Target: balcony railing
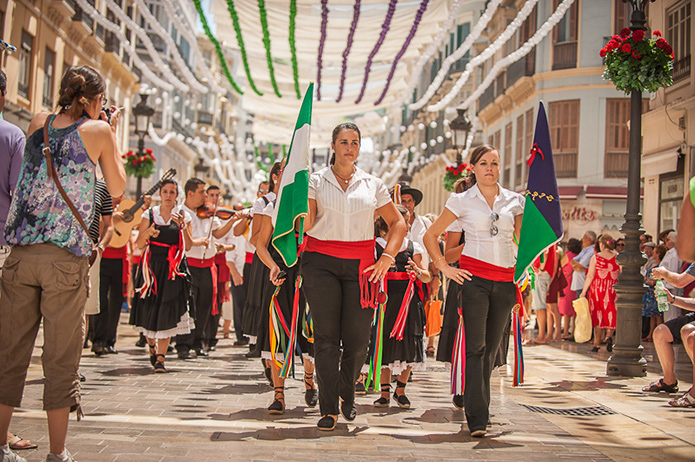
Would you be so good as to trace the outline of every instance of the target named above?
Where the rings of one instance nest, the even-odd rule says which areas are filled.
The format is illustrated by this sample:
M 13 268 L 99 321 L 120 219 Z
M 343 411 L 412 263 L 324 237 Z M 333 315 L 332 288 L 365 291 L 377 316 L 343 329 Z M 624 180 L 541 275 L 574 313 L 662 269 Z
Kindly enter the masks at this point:
M 105 39 L 105 52 L 111 52 L 116 54 L 120 54 L 120 42 L 116 35 L 108 31 L 106 31 L 104 39 Z
M 198 113 L 197 121 L 199 124 L 212 125 L 213 123 L 213 114 L 208 112 L 200 111 Z
M 68 4 L 75 10 L 75 14 L 72 18 L 73 21 L 82 21 L 86 25 L 87 29 L 94 31 L 94 20 L 88 15 L 83 12 L 82 8 L 77 5 L 75 1 L 69 1 Z M 87 2 L 93 6 L 95 5 L 95 0 L 87 0 Z
M 673 67 L 673 81 L 676 82 L 686 78 L 690 76 L 691 68 L 691 55 L 687 56 L 674 62 Z
M 577 153 L 554 153 L 554 158 L 556 170 L 556 174 L 557 178 L 577 178 Z
M 495 85 L 495 90 L 494 94 L 495 98 L 500 95 L 503 94 L 506 88 L 505 82 L 506 80 L 506 72 L 502 72 L 496 77 L 494 87 Z
M 554 70 L 574 68 L 577 66 L 577 41 L 572 42 L 566 42 L 554 44 L 553 64 L 552 69 Z
M 627 178 L 628 174 L 628 164 L 629 152 L 606 152 L 604 164 L 604 178 Z
M 510 65 L 507 70 L 507 87 L 511 86 L 522 77 L 535 75 L 535 50 L 532 50 L 528 55 L 516 62 Z
M 493 102 L 495 97 L 495 91 L 494 84 L 489 86 L 487 90 L 483 93 L 479 99 L 479 110 L 481 110 Z
M 174 119 L 172 119 L 172 130 L 176 133 L 180 133 L 184 135 L 186 137 L 193 137 L 193 132 L 188 128 L 182 126 L 178 120 Z

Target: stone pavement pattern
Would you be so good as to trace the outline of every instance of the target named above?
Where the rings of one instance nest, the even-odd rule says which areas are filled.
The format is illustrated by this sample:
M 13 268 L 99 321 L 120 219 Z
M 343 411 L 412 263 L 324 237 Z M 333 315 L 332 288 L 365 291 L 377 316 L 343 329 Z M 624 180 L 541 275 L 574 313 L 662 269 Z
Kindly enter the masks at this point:
M 448 391 L 449 375 L 445 365 L 429 360 L 426 372 L 416 372 L 406 391 L 412 402 L 411 410 L 400 410 L 393 402 L 390 409 L 372 408 L 373 394 L 358 398 L 357 420 L 348 424 L 341 418 L 335 432 L 323 433 L 315 428 L 320 411 L 304 406 L 302 376 L 287 381 L 285 415 L 270 417 L 265 410 L 272 400 L 272 389 L 261 375 L 260 359 L 246 359 L 246 348 L 234 348 L 231 340 L 222 340 L 210 358 L 183 361 L 168 357 L 169 374 L 152 374 L 146 350 L 134 346 L 136 336 L 130 327 L 121 323 L 118 344 L 119 354 L 96 358 L 85 349 L 81 369 L 88 379 L 83 385 L 83 406 L 86 416 L 81 422 L 71 421 L 67 446 L 79 462 L 130 461 L 202 462 L 228 460 L 260 461 L 279 460 L 322 461 L 326 460 L 403 461 L 429 460 L 548 461 L 567 460 L 598 461 L 611 460 L 670 461 L 695 459 L 695 409 L 677 409 L 667 406 L 668 395 L 646 396 L 638 390 L 659 375 L 651 372 L 647 378 L 610 378 L 605 376 L 606 353 L 588 354 L 589 345 L 560 344 L 525 348 L 527 382 L 521 387 L 511 387 L 511 368 L 493 376 L 492 427 L 485 439 L 471 439 L 463 412 L 453 409 Z M 21 452 L 28 461 L 44 461 L 49 447 L 44 414 L 41 410 L 42 378 L 39 347 L 32 358 L 22 409 L 16 411 L 11 430 L 39 443 L 39 450 Z M 609 415 L 576 416 L 551 414 L 546 412 L 580 408 Z M 691 377 L 687 372 L 681 375 L 681 390 L 687 391 Z M 532 410 L 526 405 L 547 408 Z M 681 350 L 679 362 L 685 361 Z

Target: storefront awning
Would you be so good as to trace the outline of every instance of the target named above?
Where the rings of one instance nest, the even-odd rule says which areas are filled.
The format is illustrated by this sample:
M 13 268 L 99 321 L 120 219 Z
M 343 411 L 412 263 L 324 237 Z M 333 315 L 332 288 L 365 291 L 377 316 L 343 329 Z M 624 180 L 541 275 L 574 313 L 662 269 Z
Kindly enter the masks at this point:
M 677 170 L 678 160 L 678 145 L 656 153 L 643 156 L 641 162 L 641 173 L 642 177 L 659 175 L 674 172 Z
M 581 186 L 559 186 L 558 188 L 561 201 L 567 201 L 576 200 L 579 193 L 581 192 L 582 188 Z
M 627 200 L 627 187 L 615 187 L 593 186 L 587 186 L 586 191 L 586 198 L 589 199 L 614 200 Z M 640 191 L 640 198 L 643 198 L 643 188 Z

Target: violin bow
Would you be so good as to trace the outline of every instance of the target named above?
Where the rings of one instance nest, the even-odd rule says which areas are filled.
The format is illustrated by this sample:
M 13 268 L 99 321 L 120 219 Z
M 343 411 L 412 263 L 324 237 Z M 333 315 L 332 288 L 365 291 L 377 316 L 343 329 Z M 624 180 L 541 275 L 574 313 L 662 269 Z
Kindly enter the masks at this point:
M 215 201 L 213 213 L 211 218 L 210 229 L 209 227 L 208 238 L 208 246 L 209 246 L 212 235 L 214 220 L 215 217 L 217 212 L 219 200 L 219 196 L 218 196 Z M 203 258 L 204 257 L 205 257 L 207 250 L 210 247 L 207 247 L 204 252 Z

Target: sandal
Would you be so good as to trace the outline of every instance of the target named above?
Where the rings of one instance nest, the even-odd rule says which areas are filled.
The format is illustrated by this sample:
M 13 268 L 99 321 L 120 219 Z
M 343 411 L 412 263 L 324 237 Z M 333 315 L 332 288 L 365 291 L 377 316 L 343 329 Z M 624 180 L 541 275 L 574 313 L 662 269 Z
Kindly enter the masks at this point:
M 314 374 L 312 372 L 311 374 L 304 372 L 304 383 L 306 387 L 305 396 L 305 402 L 308 407 L 312 408 L 316 406 L 318 401 L 318 394 L 313 378 Z
M 337 417 L 330 415 L 325 415 L 319 420 L 317 424 L 318 430 L 323 431 L 330 431 L 334 430 L 337 422 Z
M 364 373 L 360 373 L 360 375 L 358 379 L 355 384 L 355 394 L 358 395 L 366 395 L 367 391 L 365 385 L 365 383 L 367 378 L 367 374 Z
M 434 357 L 435 355 L 435 350 L 434 346 L 431 346 L 431 345 L 426 348 L 426 356 L 429 357 Z
M 164 373 L 168 372 L 165 367 L 164 365 L 165 355 L 161 354 L 157 354 L 155 357 L 154 372 L 157 373 Z
M 280 415 L 284 414 L 285 410 L 284 395 L 284 387 L 274 387 L 274 392 L 275 394 L 273 403 L 268 407 L 269 414 L 274 415 Z
M 9 433 L 13 436 L 7 442 L 11 450 L 20 450 L 37 449 L 38 445 L 28 440 L 23 439 L 21 436 Z M 18 445 L 23 442 L 28 443 L 24 445 Z
M 653 382 L 649 385 L 642 388 L 642 392 L 651 392 L 658 393 L 663 391 L 667 393 L 678 393 L 678 381 L 674 384 L 666 384 L 661 377 L 657 382 Z
M 684 408 L 695 408 L 695 397 L 691 396 L 689 391 L 677 398 L 672 400 L 668 403 L 670 406 Z
M 386 394 L 387 397 L 382 396 L 373 402 L 374 407 L 384 408 L 389 406 L 390 402 L 390 384 L 381 384 L 381 392 Z
M 157 356 L 156 352 L 157 352 L 156 348 L 156 344 L 154 345 L 150 345 L 148 344 L 149 349 L 150 361 L 153 367 L 154 367 L 157 360 L 156 358 Z
M 402 395 L 397 394 L 398 389 L 405 389 L 406 383 L 401 382 L 397 380 L 396 385 L 397 383 L 396 389 L 393 396 L 398 406 L 403 409 L 409 409 L 411 404 L 409 400 L 404 393 L 404 391 Z

